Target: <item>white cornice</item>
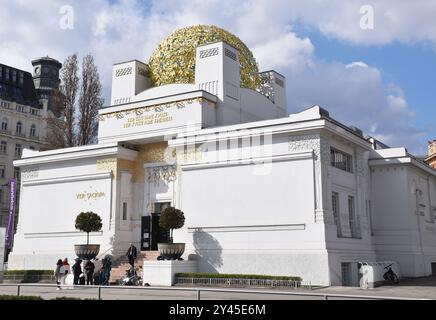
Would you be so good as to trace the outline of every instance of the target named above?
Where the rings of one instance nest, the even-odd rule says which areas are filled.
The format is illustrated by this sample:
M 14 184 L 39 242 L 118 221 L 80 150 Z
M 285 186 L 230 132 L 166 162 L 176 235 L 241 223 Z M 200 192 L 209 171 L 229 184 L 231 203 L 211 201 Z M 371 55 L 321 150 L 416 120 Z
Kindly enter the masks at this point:
M 188 164 L 180 165 L 183 171 L 195 170 L 209 168 L 225 167 L 234 166 L 249 165 L 253 165 L 261 163 L 276 162 L 285 161 L 307 159 L 313 159 L 313 150 L 304 150 L 292 153 L 275 155 L 263 157 L 257 157 L 240 159 L 232 160 L 225 160 L 221 161 L 200 163 L 192 164 Z
M 116 156 L 124 159 L 131 160 L 136 159 L 137 153 L 136 151 L 124 148 L 119 146 L 115 143 L 111 143 L 107 144 L 98 144 L 90 146 L 69 148 L 39 152 L 28 152 L 23 159 L 14 161 L 14 166 L 19 167 L 31 165 L 50 163 L 64 161 L 76 160 L 89 158 L 93 158 L 107 156 Z
M 214 103 L 216 103 L 218 100 L 216 96 L 202 90 L 198 90 L 189 92 L 167 96 L 138 101 L 126 104 L 115 106 L 103 108 L 98 111 L 100 115 L 128 110 L 138 108 L 156 105 L 185 100 L 197 98 L 204 98 Z
M 369 160 L 369 166 L 372 167 L 380 166 L 397 165 L 412 165 L 422 170 L 431 175 L 436 177 L 436 170 L 435 170 L 428 166 L 416 160 L 411 157 L 396 157 L 380 159 L 375 159 Z

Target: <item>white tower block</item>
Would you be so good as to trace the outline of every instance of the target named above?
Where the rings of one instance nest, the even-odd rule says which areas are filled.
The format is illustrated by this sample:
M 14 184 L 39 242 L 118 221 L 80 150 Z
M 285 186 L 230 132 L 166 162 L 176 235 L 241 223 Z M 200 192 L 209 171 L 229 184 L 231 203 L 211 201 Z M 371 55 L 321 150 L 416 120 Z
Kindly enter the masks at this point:
M 269 72 L 271 72 L 272 79 L 271 84 L 274 94 L 274 104 L 275 104 L 277 108 L 278 116 L 287 116 L 287 112 L 286 91 L 286 79 L 284 76 L 273 70 Z
M 199 89 L 207 91 L 217 96 L 220 101 L 217 111 L 217 120 L 221 123 L 226 123 L 239 122 L 240 116 L 240 75 L 239 54 L 237 49 L 224 42 L 217 42 L 201 46 L 196 48 L 195 82 Z
M 151 87 L 151 84 L 149 74 L 149 68 L 147 64 L 136 60 L 120 63 L 113 65 L 112 83 L 111 100 L 111 105 L 117 105 L 131 102 L 132 98 L 139 93 Z

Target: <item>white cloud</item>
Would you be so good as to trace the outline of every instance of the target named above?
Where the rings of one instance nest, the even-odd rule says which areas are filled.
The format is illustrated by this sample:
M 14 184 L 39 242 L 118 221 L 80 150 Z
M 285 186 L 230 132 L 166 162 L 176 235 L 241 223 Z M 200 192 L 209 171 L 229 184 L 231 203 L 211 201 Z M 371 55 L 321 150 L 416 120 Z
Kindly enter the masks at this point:
M 275 69 L 287 77 L 289 111 L 295 111 L 314 104 L 318 104 L 328 109 L 335 118 L 348 124 L 353 124 L 378 137 L 383 137 L 387 144 L 414 146 L 419 143 L 422 132 L 413 126 L 414 112 L 408 104 L 405 94 L 397 85 L 384 83 L 382 71 L 367 65 L 364 61 L 357 61 L 346 64 L 337 62 L 331 63 L 317 59 L 314 46 L 310 39 L 300 37 L 292 27 L 315 28 L 327 36 L 360 44 L 381 44 L 395 41 L 436 43 L 436 1 L 396 1 L 392 0 L 376 1 L 305 1 L 289 0 L 285 1 L 243 0 L 236 5 L 233 0 L 219 0 L 151 1 L 145 10 L 141 0 L 121 0 L 110 3 L 105 0 L 77 0 L 72 5 L 75 11 L 75 30 L 62 30 L 59 26 L 59 8 L 66 3 L 62 0 L 46 0 L 43 4 L 38 0 L 14 1 L 0 0 L 0 38 L 2 42 L 0 62 L 31 71 L 30 59 L 48 55 L 63 61 L 67 55 L 77 52 L 83 55 L 90 52 L 95 56 L 101 76 L 107 101 L 110 94 L 111 67 L 113 63 L 133 59 L 138 59 L 146 62 L 157 44 L 177 28 L 195 24 L 213 24 L 224 28 L 240 37 L 253 51 L 260 65 L 260 70 Z M 371 31 L 359 29 L 360 15 L 359 9 L 362 4 L 373 4 L 375 14 L 375 29 Z
M 363 68 L 368 68 L 368 65 L 365 63 L 361 61 L 356 61 L 358 62 L 353 62 L 351 63 L 346 65 L 345 67 L 348 68 L 360 67 Z

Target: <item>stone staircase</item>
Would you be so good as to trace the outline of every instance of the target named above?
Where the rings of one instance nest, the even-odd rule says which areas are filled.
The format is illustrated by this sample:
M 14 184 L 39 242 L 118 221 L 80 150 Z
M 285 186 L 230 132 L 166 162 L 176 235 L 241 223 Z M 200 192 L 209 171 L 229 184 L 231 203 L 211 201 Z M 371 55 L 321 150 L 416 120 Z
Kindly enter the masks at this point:
M 126 275 L 126 271 L 131 267 L 126 256 L 121 256 L 117 261 L 112 267 L 111 272 L 109 284 L 118 284 L 119 279 L 120 279 Z M 159 251 L 144 251 L 138 252 L 137 257 L 135 264 L 135 268 L 138 267 L 142 268 L 144 260 L 155 261 L 159 255 Z

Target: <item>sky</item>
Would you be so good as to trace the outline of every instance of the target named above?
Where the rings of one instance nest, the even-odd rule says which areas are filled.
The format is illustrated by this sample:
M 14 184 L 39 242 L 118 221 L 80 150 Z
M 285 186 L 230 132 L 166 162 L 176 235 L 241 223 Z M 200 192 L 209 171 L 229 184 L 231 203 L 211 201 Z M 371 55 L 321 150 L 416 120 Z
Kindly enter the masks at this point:
M 273 69 L 286 76 L 288 112 L 294 113 L 316 104 L 328 110 L 331 116 L 347 125 L 355 125 L 370 135 L 393 147 L 403 146 L 416 155 L 426 155 L 428 141 L 436 138 L 436 0 L 238 0 L 171 0 L 78 0 L 74 1 L 56 0 L 0 0 L 0 63 L 31 71 L 31 59 L 47 55 L 63 62 L 67 56 L 77 52 L 82 57 L 89 52 L 94 55 L 102 80 L 105 105 L 109 105 L 112 65 L 118 62 L 136 59 L 146 62 L 157 45 L 167 36 L 178 28 L 199 24 L 212 24 L 225 29 L 236 35 L 252 50 L 261 71 Z

